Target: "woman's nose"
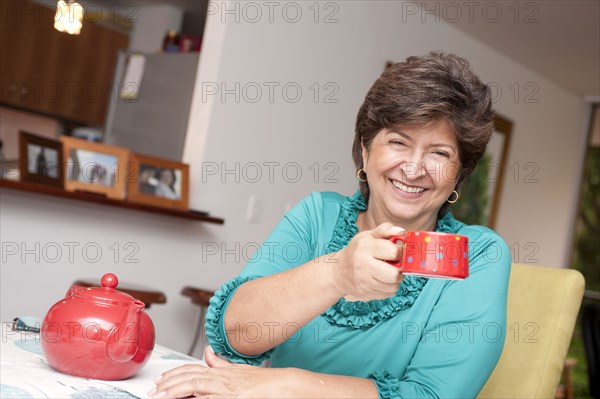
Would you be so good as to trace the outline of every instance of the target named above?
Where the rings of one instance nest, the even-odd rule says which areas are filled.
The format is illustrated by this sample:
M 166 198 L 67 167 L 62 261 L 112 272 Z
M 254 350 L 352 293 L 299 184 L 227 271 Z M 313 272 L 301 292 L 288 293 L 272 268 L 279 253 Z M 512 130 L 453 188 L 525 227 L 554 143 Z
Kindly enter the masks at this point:
M 425 176 L 426 170 L 425 164 L 422 162 L 407 161 L 400 164 L 400 168 L 404 173 L 405 176 L 409 179 L 416 179 Z
M 400 167 L 407 179 L 411 180 L 423 177 L 426 173 L 426 166 L 422 157 L 418 156 L 414 156 L 410 159 L 405 161 L 400 164 Z

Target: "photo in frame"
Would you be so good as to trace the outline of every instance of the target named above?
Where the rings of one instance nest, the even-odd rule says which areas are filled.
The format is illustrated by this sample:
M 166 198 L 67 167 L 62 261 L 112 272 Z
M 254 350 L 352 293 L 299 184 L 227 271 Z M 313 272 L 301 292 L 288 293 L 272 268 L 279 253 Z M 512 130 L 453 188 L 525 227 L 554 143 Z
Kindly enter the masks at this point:
M 128 184 L 128 201 L 143 204 L 175 209 L 188 210 L 189 181 L 189 166 L 183 163 L 156 157 L 141 154 L 131 153 L 127 178 Z
M 67 136 L 60 137 L 63 147 L 63 157 L 65 161 L 64 172 L 64 188 L 68 191 L 81 191 L 102 194 L 111 199 L 124 199 L 126 195 L 126 186 L 125 179 L 127 171 L 127 165 L 129 158 L 129 150 L 125 148 L 107 145 Z
M 19 131 L 19 157 L 20 181 L 27 182 L 62 188 L 63 188 L 63 157 L 62 142 L 37 135 L 27 132 Z
M 495 130 L 483 156 L 476 168 L 460 190 L 460 198 L 450 209 L 456 218 L 464 223 L 480 225 L 495 228 L 503 185 L 503 181 L 508 167 L 508 159 L 513 123 L 505 117 L 495 114 L 494 119 Z

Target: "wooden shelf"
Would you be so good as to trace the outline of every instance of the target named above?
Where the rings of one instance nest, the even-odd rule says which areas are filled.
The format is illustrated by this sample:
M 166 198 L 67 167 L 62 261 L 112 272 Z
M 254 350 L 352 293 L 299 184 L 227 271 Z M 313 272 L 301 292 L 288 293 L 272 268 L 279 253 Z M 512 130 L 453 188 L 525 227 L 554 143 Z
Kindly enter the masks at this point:
M 207 223 L 224 224 L 224 219 L 211 216 L 206 212 L 191 210 L 186 211 L 153 206 L 112 199 L 97 194 L 84 192 L 74 192 L 66 191 L 62 189 L 38 184 L 16 181 L 4 179 L 0 179 L 0 187 L 10 189 L 26 192 L 58 197 L 85 202 L 94 203 L 121 208 L 181 218 L 189 220 L 207 222 Z

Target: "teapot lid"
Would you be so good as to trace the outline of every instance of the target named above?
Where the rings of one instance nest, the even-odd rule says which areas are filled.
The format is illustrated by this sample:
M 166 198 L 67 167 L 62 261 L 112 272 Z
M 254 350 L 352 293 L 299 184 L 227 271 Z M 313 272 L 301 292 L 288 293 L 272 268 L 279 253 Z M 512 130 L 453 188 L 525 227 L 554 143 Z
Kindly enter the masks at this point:
M 112 273 L 106 273 L 101 279 L 101 287 L 88 287 L 79 289 L 74 293 L 76 297 L 98 301 L 106 301 L 107 303 L 118 304 L 127 304 L 137 300 L 130 295 L 120 291 L 116 290 L 118 283 L 118 279 L 116 275 Z

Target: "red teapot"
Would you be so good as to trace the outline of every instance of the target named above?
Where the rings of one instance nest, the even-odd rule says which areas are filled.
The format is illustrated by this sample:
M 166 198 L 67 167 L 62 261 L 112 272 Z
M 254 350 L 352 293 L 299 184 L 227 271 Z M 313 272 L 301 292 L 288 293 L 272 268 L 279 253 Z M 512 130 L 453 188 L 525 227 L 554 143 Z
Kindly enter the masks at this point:
M 64 298 L 52 306 L 44 318 L 41 330 L 41 347 L 47 361 L 55 370 L 71 375 L 88 378 L 106 380 L 121 380 L 132 376 L 138 372 L 149 359 L 154 347 L 155 337 L 153 322 L 144 311 L 144 303 L 123 292 L 116 290 L 118 279 L 114 274 L 108 273 L 101 278 L 101 287 L 89 288 L 78 286 L 72 286 Z

